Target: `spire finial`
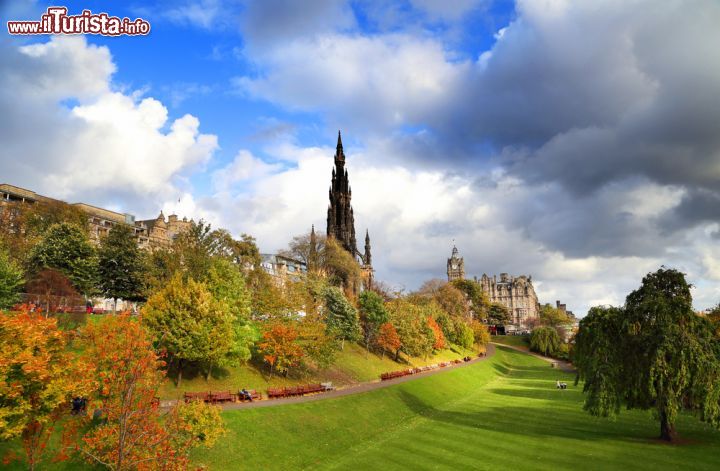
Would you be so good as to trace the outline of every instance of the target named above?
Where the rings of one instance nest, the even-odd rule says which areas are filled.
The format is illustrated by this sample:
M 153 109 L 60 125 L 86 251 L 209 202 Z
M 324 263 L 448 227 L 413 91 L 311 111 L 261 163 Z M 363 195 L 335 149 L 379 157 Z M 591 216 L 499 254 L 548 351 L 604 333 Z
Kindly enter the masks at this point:
M 342 149 L 343 147 L 341 137 L 341 132 L 342 131 L 338 130 L 338 136 L 337 147 L 338 149 Z

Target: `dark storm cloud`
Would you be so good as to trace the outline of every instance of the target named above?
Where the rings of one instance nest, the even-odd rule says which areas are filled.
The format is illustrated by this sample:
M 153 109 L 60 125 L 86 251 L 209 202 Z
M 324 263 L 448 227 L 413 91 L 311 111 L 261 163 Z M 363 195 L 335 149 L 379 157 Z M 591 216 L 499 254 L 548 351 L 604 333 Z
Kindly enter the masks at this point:
M 661 222 L 661 228 L 668 232 L 674 232 L 684 230 L 705 222 L 720 223 L 720 194 L 706 189 L 694 189 L 684 195 L 679 205 L 674 208 L 664 216 Z

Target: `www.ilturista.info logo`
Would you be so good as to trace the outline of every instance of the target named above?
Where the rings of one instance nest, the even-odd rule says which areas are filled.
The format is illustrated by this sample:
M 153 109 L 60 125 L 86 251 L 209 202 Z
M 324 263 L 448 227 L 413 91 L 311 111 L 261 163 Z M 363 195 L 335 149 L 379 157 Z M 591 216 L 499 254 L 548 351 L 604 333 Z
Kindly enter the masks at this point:
M 13 35 L 60 34 L 91 34 L 111 36 L 132 35 L 147 35 L 150 31 L 150 23 L 142 18 L 131 20 L 127 17 L 121 18 L 102 13 L 93 14 L 90 10 L 84 10 L 78 15 L 67 15 L 67 8 L 54 6 L 47 8 L 47 14 L 43 14 L 40 21 L 7 21 L 8 32 Z

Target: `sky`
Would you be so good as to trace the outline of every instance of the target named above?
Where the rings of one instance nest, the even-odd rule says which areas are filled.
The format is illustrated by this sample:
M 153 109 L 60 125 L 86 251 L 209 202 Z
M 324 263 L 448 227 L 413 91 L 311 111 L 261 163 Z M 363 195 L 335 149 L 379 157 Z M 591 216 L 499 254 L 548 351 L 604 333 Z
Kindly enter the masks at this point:
M 369 1 L 314 0 L 109 2 L 65 2 L 71 15 L 85 10 L 150 21 L 148 36 L 9 36 L 5 21 L 38 19 L 53 2 L 0 1 L 0 180 L 71 202 L 84 202 L 136 215 L 138 219 L 153 218 L 162 210 L 256 237 L 261 252 L 275 252 L 312 226 L 324 231 L 337 130 L 342 130 L 358 234 L 370 230 L 376 278 L 400 289 L 414 290 L 425 280 L 445 277 L 447 257 L 456 243 L 470 277 L 495 274 L 532 275 L 541 303 L 561 300 L 580 316 L 596 304 L 620 305 L 646 274 L 664 265 L 684 271 L 693 286 L 696 309 L 706 309 L 720 302 L 720 22 L 720 3 L 715 0 L 593 0 L 445 0 Z

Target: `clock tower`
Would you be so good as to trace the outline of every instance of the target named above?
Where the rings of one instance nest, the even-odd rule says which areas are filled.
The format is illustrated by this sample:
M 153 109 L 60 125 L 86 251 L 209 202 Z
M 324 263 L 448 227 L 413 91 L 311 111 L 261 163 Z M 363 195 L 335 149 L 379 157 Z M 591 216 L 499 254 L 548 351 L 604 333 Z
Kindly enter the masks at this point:
M 447 271 L 448 281 L 451 281 L 465 278 L 464 262 L 463 258 L 459 256 L 458 250 L 455 245 L 453 247 L 451 257 L 447 261 Z

